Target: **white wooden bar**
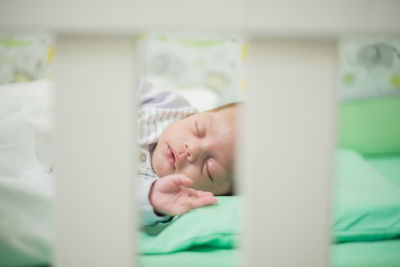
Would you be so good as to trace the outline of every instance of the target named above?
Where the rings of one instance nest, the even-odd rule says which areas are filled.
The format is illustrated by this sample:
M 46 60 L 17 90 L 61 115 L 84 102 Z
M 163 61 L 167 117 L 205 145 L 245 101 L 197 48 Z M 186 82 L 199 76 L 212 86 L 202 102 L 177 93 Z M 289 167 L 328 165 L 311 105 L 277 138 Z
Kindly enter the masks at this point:
M 328 266 L 328 260 L 330 197 L 334 143 L 334 117 L 336 101 L 335 88 L 336 81 L 335 60 L 335 42 L 327 42 L 261 40 L 252 43 L 249 68 L 250 82 L 248 103 L 244 117 L 244 142 L 241 148 L 245 164 L 240 171 L 239 179 L 245 179 L 244 190 L 246 202 L 245 209 L 244 266 Z
M 123 0 L 103 1 L 81 0 L 58 1 L 50 0 L 1 0 L 0 5 L 0 25 L 9 28 L 31 28 L 53 30 L 57 32 L 86 33 L 128 34 L 151 30 L 221 31 L 249 33 L 256 36 L 273 36 L 328 37 L 335 37 L 341 34 L 358 32 L 363 33 L 396 33 L 400 32 L 400 19 L 398 13 L 400 9 L 400 0 L 338 0 L 332 1 L 310 0 L 213 0 L 192 1 L 182 0 L 171 0 L 167 1 L 157 0 L 131 1 Z
M 60 267 L 115 266 L 127 267 L 133 266 L 134 246 L 134 227 L 135 219 L 133 195 L 134 191 L 134 135 L 135 105 L 133 72 L 134 50 L 134 41 L 123 38 L 87 38 L 59 37 L 57 41 L 56 83 L 57 87 L 57 135 L 58 151 L 56 167 L 56 226 L 57 227 L 55 265 Z

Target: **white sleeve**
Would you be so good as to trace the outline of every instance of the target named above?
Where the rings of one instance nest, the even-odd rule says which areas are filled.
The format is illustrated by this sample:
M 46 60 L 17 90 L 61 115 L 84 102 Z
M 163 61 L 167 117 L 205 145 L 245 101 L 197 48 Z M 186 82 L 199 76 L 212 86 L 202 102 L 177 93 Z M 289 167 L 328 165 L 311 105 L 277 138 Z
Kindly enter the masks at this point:
M 138 194 L 139 213 L 140 221 L 141 225 L 147 226 L 149 225 L 153 225 L 159 222 L 166 222 L 168 221 L 173 217 L 168 215 L 166 216 L 158 216 L 155 212 L 151 204 L 149 198 L 149 194 L 153 183 L 158 179 L 154 178 L 152 179 L 139 179 L 138 190 L 137 194 Z

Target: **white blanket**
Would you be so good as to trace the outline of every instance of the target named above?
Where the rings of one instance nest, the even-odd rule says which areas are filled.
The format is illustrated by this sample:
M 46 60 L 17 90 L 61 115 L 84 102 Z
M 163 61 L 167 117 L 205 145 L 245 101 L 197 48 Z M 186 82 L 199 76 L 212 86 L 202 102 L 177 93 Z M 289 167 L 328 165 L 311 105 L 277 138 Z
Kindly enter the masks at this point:
M 52 220 L 54 191 L 53 186 L 53 178 L 50 170 L 54 163 L 54 155 L 52 148 L 51 133 L 53 128 L 52 109 L 54 87 L 52 82 L 42 80 L 35 82 L 1 86 L 0 91 L 0 266 L 15 266 L 39 264 L 48 262 L 51 256 L 51 244 L 54 240 Z

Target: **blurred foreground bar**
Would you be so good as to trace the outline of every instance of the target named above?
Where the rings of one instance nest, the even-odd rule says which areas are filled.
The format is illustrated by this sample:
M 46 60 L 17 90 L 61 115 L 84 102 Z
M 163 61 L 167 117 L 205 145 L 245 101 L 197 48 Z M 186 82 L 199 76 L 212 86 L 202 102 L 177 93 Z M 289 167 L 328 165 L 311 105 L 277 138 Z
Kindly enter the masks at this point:
M 250 64 L 250 90 L 244 125 L 245 137 L 243 148 L 246 165 L 239 175 L 240 179 L 246 179 L 245 184 L 246 205 L 245 214 L 246 227 L 244 239 L 245 257 L 244 266 L 328 266 L 329 223 L 331 186 L 334 145 L 334 119 L 336 102 L 335 87 L 336 83 L 335 66 L 335 42 L 267 40 L 259 40 L 251 43 Z
M 56 166 L 56 226 L 57 230 L 55 264 L 61 267 L 114 266 L 129 267 L 133 266 L 134 246 L 134 186 L 133 181 L 134 173 L 133 146 L 134 142 L 135 98 L 133 75 L 134 41 L 124 38 L 87 38 L 59 37 L 57 41 L 56 76 L 57 96 L 57 136 L 58 152 Z

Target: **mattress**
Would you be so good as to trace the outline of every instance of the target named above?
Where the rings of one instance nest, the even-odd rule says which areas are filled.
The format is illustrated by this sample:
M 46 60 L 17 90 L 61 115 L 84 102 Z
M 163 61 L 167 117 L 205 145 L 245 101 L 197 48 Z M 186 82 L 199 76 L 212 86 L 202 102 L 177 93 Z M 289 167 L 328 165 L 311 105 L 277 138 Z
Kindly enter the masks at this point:
M 154 267 L 158 266 L 169 267 L 184 267 L 188 266 L 195 267 L 233 267 L 240 266 L 241 254 L 240 250 L 236 249 L 221 249 L 204 248 L 200 249 L 197 249 L 175 253 L 162 255 L 141 255 L 139 258 L 139 266 L 144 267 Z
M 338 244 L 333 245 L 330 250 L 331 256 L 331 266 L 338 267 L 345 267 L 349 266 L 354 267 L 379 267 L 383 266 L 388 267 L 396 267 L 400 266 L 400 239 L 395 239 L 393 240 L 371 242 L 358 242 Z
M 390 155 L 370 156 L 368 156 L 364 157 L 369 164 L 374 168 L 380 172 L 383 176 L 393 184 L 400 187 L 400 154 L 394 154 Z

